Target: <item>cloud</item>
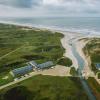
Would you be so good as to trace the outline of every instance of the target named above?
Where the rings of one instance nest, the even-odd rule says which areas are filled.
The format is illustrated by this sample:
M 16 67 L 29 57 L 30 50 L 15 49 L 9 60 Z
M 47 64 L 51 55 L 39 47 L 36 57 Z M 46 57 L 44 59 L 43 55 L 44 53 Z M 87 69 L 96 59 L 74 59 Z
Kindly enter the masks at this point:
M 22 8 L 28 8 L 32 7 L 32 3 L 34 3 L 35 6 L 36 4 L 36 0 L 1 0 L 0 2 L 1 4 L 13 7 L 15 7 L 19 8 L 17 7 Z
M 25 17 L 38 16 L 61 16 L 74 15 L 72 16 L 78 15 L 76 16 L 81 15 L 85 15 L 83 16 L 91 15 L 89 16 L 94 15 L 100 15 L 100 8 L 99 4 L 100 6 L 100 1 L 98 0 L 0 0 L 0 16 L 5 17 L 10 17 L 8 16 L 15 17 L 19 17 L 23 16 Z

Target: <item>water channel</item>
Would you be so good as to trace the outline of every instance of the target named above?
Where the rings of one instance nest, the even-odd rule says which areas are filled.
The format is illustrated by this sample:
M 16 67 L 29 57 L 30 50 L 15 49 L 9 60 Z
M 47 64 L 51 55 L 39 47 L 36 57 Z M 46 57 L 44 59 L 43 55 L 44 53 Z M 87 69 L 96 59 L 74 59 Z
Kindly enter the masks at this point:
M 72 43 L 72 47 L 71 47 L 73 54 L 76 58 L 77 59 L 79 68 L 78 69 L 78 74 L 79 76 L 84 89 L 86 92 L 90 100 L 96 100 L 96 98 L 93 94 L 92 91 L 87 83 L 87 82 L 82 75 L 82 72 L 85 65 L 85 63 L 83 59 L 79 54 L 77 50 L 76 51 L 75 43 Z

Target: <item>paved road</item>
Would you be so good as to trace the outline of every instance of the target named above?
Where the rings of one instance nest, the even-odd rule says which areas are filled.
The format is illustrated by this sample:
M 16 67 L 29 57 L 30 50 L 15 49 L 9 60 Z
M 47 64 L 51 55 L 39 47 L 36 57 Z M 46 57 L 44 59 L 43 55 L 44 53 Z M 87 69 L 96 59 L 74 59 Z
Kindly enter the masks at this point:
M 25 77 L 19 79 L 15 81 L 9 83 L 0 87 L 0 91 L 1 90 L 5 88 L 15 84 L 25 80 L 35 75 L 37 75 L 33 73 Z

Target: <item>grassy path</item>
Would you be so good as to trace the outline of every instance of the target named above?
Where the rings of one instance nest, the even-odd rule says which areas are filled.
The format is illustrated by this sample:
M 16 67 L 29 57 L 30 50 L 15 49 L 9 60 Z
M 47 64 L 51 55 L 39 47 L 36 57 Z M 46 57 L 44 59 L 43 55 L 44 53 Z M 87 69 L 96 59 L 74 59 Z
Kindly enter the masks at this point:
M 23 46 L 20 47 L 4 55 L 0 57 L 0 60 L 13 53 L 22 48 Z

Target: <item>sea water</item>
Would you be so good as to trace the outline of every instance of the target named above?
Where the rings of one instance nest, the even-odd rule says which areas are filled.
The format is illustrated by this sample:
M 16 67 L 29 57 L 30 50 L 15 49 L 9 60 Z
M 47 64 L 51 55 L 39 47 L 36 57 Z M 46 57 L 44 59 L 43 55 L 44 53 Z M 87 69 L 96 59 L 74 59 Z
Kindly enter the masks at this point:
M 65 31 L 78 32 L 86 34 L 84 33 L 88 34 L 86 33 L 93 34 L 99 34 L 100 36 L 100 17 L 31 17 L 29 18 L 0 18 L 0 22 L 1 21 L 16 23 L 22 24 L 35 26 L 38 27 L 45 27 L 43 28 L 47 27 L 45 28 L 49 27 L 50 28 L 61 29 Z

